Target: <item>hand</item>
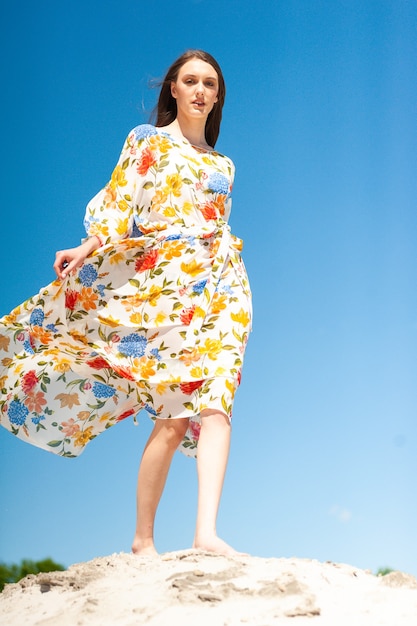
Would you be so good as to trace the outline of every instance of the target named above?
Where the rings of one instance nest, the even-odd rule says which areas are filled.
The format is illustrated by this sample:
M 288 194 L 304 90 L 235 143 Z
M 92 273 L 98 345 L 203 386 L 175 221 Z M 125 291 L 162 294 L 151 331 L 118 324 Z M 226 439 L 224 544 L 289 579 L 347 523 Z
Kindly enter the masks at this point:
M 87 240 L 77 247 L 57 252 L 53 267 L 59 279 L 63 280 L 74 270 L 82 266 L 87 256 L 100 246 L 100 241 L 95 237 Z

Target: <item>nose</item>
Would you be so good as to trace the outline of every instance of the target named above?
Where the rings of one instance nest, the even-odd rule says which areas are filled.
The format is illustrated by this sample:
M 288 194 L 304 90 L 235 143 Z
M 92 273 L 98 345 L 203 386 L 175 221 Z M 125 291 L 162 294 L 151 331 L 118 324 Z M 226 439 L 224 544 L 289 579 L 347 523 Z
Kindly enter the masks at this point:
M 203 94 L 204 90 L 203 85 L 202 83 L 198 83 L 196 87 L 196 94 Z

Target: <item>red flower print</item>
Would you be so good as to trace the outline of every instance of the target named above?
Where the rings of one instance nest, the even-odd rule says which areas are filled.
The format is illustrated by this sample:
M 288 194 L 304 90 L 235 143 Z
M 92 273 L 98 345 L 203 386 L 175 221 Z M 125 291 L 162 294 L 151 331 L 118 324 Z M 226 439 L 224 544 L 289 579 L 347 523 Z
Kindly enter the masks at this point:
M 140 272 L 154 268 L 157 262 L 159 250 L 155 249 L 148 252 L 148 253 L 136 260 L 135 267 L 135 271 Z
M 189 425 L 190 431 L 191 429 L 192 436 L 195 441 L 198 441 L 200 434 L 201 429 L 201 425 L 193 420 L 190 420 Z
M 88 361 L 87 362 L 88 365 L 94 369 L 98 369 L 109 368 L 110 366 L 108 362 L 102 357 L 98 356 Z
M 117 422 L 121 421 L 134 414 L 135 414 L 135 410 L 133 409 L 129 409 L 124 412 L 119 416 L 116 419 Z
M 190 324 L 194 314 L 196 306 L 194 305 L 188 309 L 184 309 L 180 314 L 180 318 L 182 323 L 186 325 Z
M 126 366 L 113 366 L 113 369 L 115 373 L 128 380 L 134 381 L 136 380 L 132 373 L 130 368 Z
M 216 206 L 211 202 L 205 204 L 200 207 L 200 210 L 203 215 L 203 216 L 206 221 L 213 220 L 217 219 L 218 215 L 217 213 Z
M 71 310 L 74 310 L 79 296 L 78 292 L 72 290 L 68 290 L 65 295 L 65 307 Z
M 148 147 L 143 150 L 140 158 L 137 164 L 137 172 L 141 175 L 145 175 L 151 166 L 152 167 L 156 162 L 156 159 L 151 149 Z
M 197 389 L 202 386 L 204 381 L 202 380 L 198 380 L 200 381 L 194 381 L 182 383 L 180 383 L 180 387 L 181 391 L 185 394 L 190 395 Z
M 22 379 L 22 389 L 25 394 L 27 394 L 35 387 L 38 382 L 38 378 L 37 378 L 35 370 L 31 370 L 24 375 Z

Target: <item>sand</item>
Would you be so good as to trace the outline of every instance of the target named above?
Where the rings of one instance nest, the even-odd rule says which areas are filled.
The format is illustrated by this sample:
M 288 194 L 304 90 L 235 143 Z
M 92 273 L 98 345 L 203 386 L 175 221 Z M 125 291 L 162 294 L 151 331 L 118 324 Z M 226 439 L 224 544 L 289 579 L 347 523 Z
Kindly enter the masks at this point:
M 237 625 L 258 626 L 344 626 L 417 626 L 417 579 L 399 571 L 380 577 L 348 565 L 293 558 L 261 558 L 249 556 L 224 557 L 190 550 L 163 554 L 157 558 L 142 557 L 121 553 L 73 565 L 66 571 L 28 576 L 15 584 L 7 585 L 0 597 L 0 623 L 9 626 L 73 626 L 106 625 L 129 626 L 144 624 L 151 626 L 233 626 Z

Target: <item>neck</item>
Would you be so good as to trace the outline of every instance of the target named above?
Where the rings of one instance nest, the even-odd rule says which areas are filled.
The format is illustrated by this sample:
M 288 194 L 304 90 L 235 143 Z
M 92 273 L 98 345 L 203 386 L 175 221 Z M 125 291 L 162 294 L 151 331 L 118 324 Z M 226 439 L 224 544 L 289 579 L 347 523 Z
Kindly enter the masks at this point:
M 179 137 L 185 138 L 187 140 L 193 145 L 204 148 L 209 148 L 205 136 L 205 126 L 206 120 L 195 120 L 181 119 L 179 115 L 173 122 L 166 127 L 173 134 Z

